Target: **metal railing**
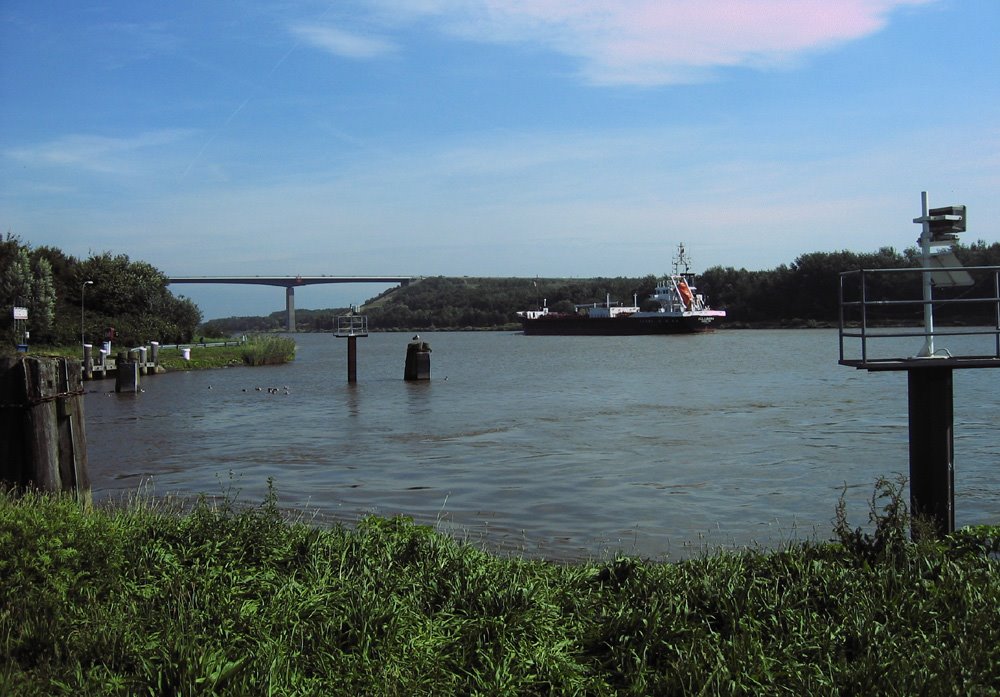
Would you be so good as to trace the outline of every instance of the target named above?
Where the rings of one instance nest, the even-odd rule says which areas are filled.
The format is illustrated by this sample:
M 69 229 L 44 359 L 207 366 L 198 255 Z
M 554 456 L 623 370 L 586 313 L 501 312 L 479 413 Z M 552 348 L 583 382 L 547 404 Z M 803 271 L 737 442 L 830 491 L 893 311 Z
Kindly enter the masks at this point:
M 367 315 L 350 314 L 337 317 L 336 329 L 335 336 L 340 337 L 363 336 L 368 336 L 367 319 Z
M 967 267 L 863 269 L 841 272 L 839 290 L 839 351 L 841 364 L 863 367 L 882 362 L 918 360 L 917 352 L 900 355 L 902 346 L 898 340 L 919 337 L 933 347 L 936 338 L 961 337 L 938 355 L 923 355 L 918 358 L 949 358 L 958 361 L 975 361 L 1000 364 L 1000 266 Z M 922 297 L 922 274 L 950 273 L 969 273 L 975 284 L 964 288 L 936 288 L 930 301 Z M 875 341 L 892 345 L 898 355 L 881 355 L 874 345 Z M 924 318 L 924 308 L 929 305 L 937 313 L 930 327 Z M 851 352 L 846 345 L 856 339 Z

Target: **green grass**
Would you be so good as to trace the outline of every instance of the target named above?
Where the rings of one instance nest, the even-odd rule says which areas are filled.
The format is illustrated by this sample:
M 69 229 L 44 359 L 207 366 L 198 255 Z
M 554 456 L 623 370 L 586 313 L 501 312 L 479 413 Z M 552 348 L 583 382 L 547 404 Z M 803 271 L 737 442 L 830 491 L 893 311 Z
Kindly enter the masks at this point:
M 190 343 L 190 359 L 185 361 L 179 348 L 160 348 L 159 353 L 159 364 L 168 371 L 210 369 L 245 365 L 254 366 L 286 363 L 294 360 L 296 348 L 294 338 L 264 334 L 257 334 L 248 336 L 247 341 L 237 346 L 203 346 L 198 343 Z M 82 360 L 82 348 L 75 346 L 32 346 L 29 351 L 29 355 L 59 356 Z
M 196 370 L 228 367 L 244 365 L 241 346 L 233 346 L 203 347 L 193 343 L 191 348 L 189 361 L 183 359 L 180 349 L 176 348 L 160 348 L 158 355 L 159 365 L 168 371 Z
M 296 346 L 294 340 L 287 337 L 265 334 L 252 335 L 242 346 L 242 357 L 245 364 L 253 366 L 285 363 L 294 359 Z
M 207 369 L 245 365 L 254 366 L 286 363 L 294 360 L 296 346 L 294 340 L 288 337 L 268 335 L 251 335 L 247 341 L 237 346 L 203 346 L 191 343 L 190 360 L 183 360 L 180 349 L 170 348 L 161 348 L 159 354 L 160 365 L 169 371 Z
M 897 512 L 876 513 L 874 533 L 853 530 L 840 518 L 836 543 L 795 545 L 774 552 L 748 551 L 717 553 L 677 564 L 629 558 L 562 564 L 496 556 L 403 519 L 366 518 L 355 527 L 318 528 L 284 520 L 273 493 L 257 508 L 204 499 L 185 513 L 148 503 L 86 509 L 66 498 L 36 495 L 0 496 L 0 695 L 366 695 L 997 694 L 1000 671 L 1000 585 L 995 557 L 998 528 L 970 530 L 944 542 L 913 543 L 894 534 Z

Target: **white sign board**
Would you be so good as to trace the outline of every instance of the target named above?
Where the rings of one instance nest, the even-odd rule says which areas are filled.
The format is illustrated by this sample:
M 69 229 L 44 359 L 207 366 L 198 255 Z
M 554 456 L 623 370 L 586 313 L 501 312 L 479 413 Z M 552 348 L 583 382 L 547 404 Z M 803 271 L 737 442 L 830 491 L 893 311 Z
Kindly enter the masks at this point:
M 13 318 L 16 320 L 28 320 L 28 308 L 24 307 L 19 307 L 15 306 L 13 309 Z

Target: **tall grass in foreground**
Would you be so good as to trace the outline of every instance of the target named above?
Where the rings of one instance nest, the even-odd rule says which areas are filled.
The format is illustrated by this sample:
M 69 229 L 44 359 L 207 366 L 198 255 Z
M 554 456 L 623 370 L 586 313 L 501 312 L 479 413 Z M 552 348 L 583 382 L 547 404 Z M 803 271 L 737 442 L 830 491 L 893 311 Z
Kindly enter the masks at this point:
M 997 694 L 1000 671 L 1000 579 L 996 552 L 998 528 L 970 530 L 943 542 L 913 543 L 895 533 L 903 522 L 897 509 L 873 510 L 874 532 L 864 533 L 838 517 L 835 543 L 794 545 L 776 552 L 744 551 L 718 553 L 682 563 L 657 563 L 631 558 L 563 564 L 498 557 L 402 519 L 367 518 L 352 529 L 339 526 L 323 529 L 284 521 L 272 493 L 259 507 L 247 509 L 203 500 L 183 516 L 151 505 L 85 510 L 66 498 L 33 495 L 0 497 L 0 695 L 350 695 Z M 881 493 L 898 499 L 901 490 L 884 484 Z

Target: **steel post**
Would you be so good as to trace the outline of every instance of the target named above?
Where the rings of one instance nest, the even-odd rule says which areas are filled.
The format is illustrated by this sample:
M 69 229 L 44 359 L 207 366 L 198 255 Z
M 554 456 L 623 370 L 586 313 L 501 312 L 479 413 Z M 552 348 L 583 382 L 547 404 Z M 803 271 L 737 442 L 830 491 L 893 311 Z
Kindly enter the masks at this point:
M 347 336 L 348 342 L 348 382 L 353 384 L 357 382 L 357 336 Z
M 942 536 L 954 531 L 954 452 L 953 429 L 953 379 L 951 367 L 911 367 L 908 372 L 909 441 L 910 461 L 910 504 L 911 514 L 931 520 L 938 535 Z

